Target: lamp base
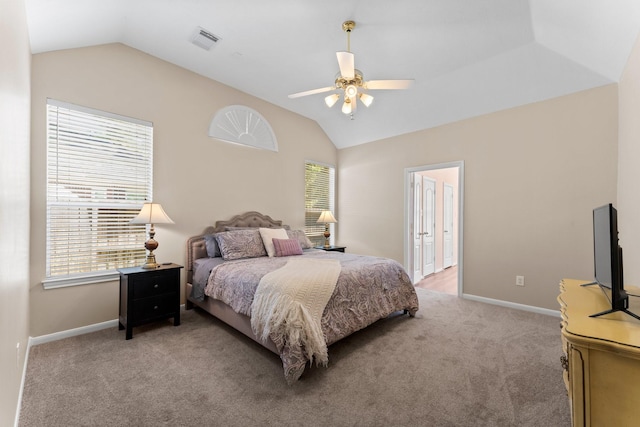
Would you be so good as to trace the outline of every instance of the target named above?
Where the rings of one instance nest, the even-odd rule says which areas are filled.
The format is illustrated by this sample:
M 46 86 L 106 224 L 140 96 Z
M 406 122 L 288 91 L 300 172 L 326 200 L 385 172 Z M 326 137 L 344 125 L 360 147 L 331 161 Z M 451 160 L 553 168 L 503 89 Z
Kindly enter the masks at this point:
M 159 264 L 156 261 L 155 255 L 153 252 L 158 246 L 158 242 L 154 239 L 155 233 L 152 223 L 152 227 L 149 233 L 150 237 L 145 243 L 145 247 L 148 251 L 145 262 L 141 267 L 144 269 L 153 269 L 158 268 Z
M 146 263 L 141 266 L 141 268 L 146 269 L 154 269 L 158 268 L 159 264 L 156 261 L 155 255 L 153 253 L 149 253 L 146 258 L 145 262 Z
M 324 236 L 325 238 L 324 247 L 329 249 L 330 245 L 331 247 L 329 237 L 330 239 L 330 233 L 327 231 L 325 231 Z

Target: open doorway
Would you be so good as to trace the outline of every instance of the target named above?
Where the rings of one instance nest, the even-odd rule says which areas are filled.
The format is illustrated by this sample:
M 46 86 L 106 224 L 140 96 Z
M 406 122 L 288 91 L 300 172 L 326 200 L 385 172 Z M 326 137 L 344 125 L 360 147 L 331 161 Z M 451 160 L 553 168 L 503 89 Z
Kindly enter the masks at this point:
M 462 268 L 463 240 L 462 236 L 463 212 L 463 190 L 464 162 L 459 162 L 424 166 L 405 169 L 405 225 L 404 229 L 405 241 L 405 267 L 416 286 L 457 295 L 462 295 Z

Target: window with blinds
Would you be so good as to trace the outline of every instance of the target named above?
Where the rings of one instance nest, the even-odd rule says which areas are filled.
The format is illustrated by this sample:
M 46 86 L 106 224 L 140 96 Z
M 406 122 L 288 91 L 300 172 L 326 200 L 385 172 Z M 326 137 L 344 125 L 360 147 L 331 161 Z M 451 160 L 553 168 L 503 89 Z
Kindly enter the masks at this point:
M 47 189 L 46 212 L 46 279 L 84 276 L 142 264 L 145 258 L 146 228 L 144 224 L 129 224 L 130 220 L 136 216 L 145 201 L 152 200 L 153 127 L 151 123 L 49 99 L 47 103 Z
M 310 162 L 305 162 L 305 233 L 313 242 L 320 243 L 324 241 L 324 224 L 318 224 L 317 221 L 322 211 L 329 210 L 335 214 L 335 169 L 328 165 Z M 333 232 L 334 224 L 330 224 L 331 239 L 333 240 L 334 230 Z

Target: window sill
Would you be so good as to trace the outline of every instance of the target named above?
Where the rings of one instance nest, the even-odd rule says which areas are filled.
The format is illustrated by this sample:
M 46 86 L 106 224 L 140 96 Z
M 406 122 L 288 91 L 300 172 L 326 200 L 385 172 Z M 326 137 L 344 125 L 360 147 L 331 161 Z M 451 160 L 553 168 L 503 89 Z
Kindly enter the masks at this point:
M 49 278 L 42 281 L 42 284 L 45 290 L 66 287 L 86 285 L 115 281 L 119 279 L 119 273 L 115 270 L 111 270 L 98 273 L 59 277 L 60 278 Z

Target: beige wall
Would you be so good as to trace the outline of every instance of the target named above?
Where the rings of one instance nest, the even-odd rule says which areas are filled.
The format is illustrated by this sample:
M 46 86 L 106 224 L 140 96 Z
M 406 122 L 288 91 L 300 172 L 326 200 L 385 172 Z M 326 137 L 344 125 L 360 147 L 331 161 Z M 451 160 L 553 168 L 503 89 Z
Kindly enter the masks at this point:
M 603 87 L 463 121 L 433 129 L 413 133 L 339 151 L 340 243 L 349 247 L 349 251 L 385 256 L 403 262 L 404 168 L 460 161 L 465 163 L 464 238 L 464 293 L 489 298 L 557 310 L 558 281 L 564 277 L 591 279 L 593 274 L 591 212 L 594 207 L 616 200 L 617 160 L 617 84 Z M 525 275 L 526 287 L 515 287 L 515 275 Z
M 632 51 L 619 85 L 619 163 L 618 186 L 618 223 L 620 243 L 623 248 L 624 268 L 625 283 L 640 286 L 640 221 L 640 169 L 638 165 L 640 157 L 640 38 Z
M 334 147 L 315 123 L 242 93 L 119 44 L 34 55 L 33 61 L 32 204 L 31 335 L 35 336 L 117 318 L 117 286 L 113 283 L 43 291 L 40 281 L 44 276 L 44 109 L 46 96 L 152 121 L 155 129 L 155 200 L 161 203 L 177 224 L 158 228 L 158 259 L 184 263 L 184 240 L 215 220 L 255 208 L 301 228 L 303 221 L 303 172 L 305 159 L 337 164 L 340 222 L 336 240 L 354 252 L 387 256 L 403 262 L 404 168 L 464 160 L 466 174 L 464 270 L 464 293 L 556 309 L 557 281 L 563 277 L 592 278 L 591 208 L 617 199 L 616 182 L 620 180 L 620 207 L 637 199 L 624 195 L 624 181 L 638 178 L 632 167 L 625 168 L 622 150 L 633 151 L 637 124 L 632 119 L 639 91 L 631 78 L 624 79 L 620 89 L 621 167 L 617 178 L 618 86 L 612 85 L 336 152 Z M 270 122 L 278 138 L 280 153 L 246 149 L 209 139 L 206 135 L 209 122 L 216 110 L 230 104 L 245 104 L 261 112 Z M 514 287 L 515 275 L 525 275 L 526 287 Z M 632 58 L 625 77 L 639 69 Z M 625 258 L 635 249 L 630 243 L 625 244 Z M 627 211 L 621 209 L 621 224 Z
M 0 86 L 0 379 L 0 426 L 13 426 L 15 417 L 28 340 L 29 226 L 29 173 L 30 65 L 31 57 L 27 29 L 24 0 L 0 0 Z M 17 343 L 21 347 L 16 351 Z
M 33 55 L 32 69 L 32 201 L 31 336 L 37 336 L 118 318 L 118 291 L 117 282 L 44 290 L 40 282 L 45 277 L 45 106 L 47 97 L 154 122 L 154 201 L 161 203 L 176 225 L 156 226 L 156 238 L 160 245 L 156 253 L 159 262 L 171 261 L 184 264 L 186 239 L 218 220 L 249 210 L 257 210 L 299 228 L 304 226 L 304 160 L 336 164 L 337 150 L 316 123 L 258 99 L 120 44 L 108 45 Z M 209 124 L 216 111 L 230 104 L 245 104 L 261 113 L 271 125 L 278 140 L 279 152 L 251 149 L 214 140 L 207 136 Z

